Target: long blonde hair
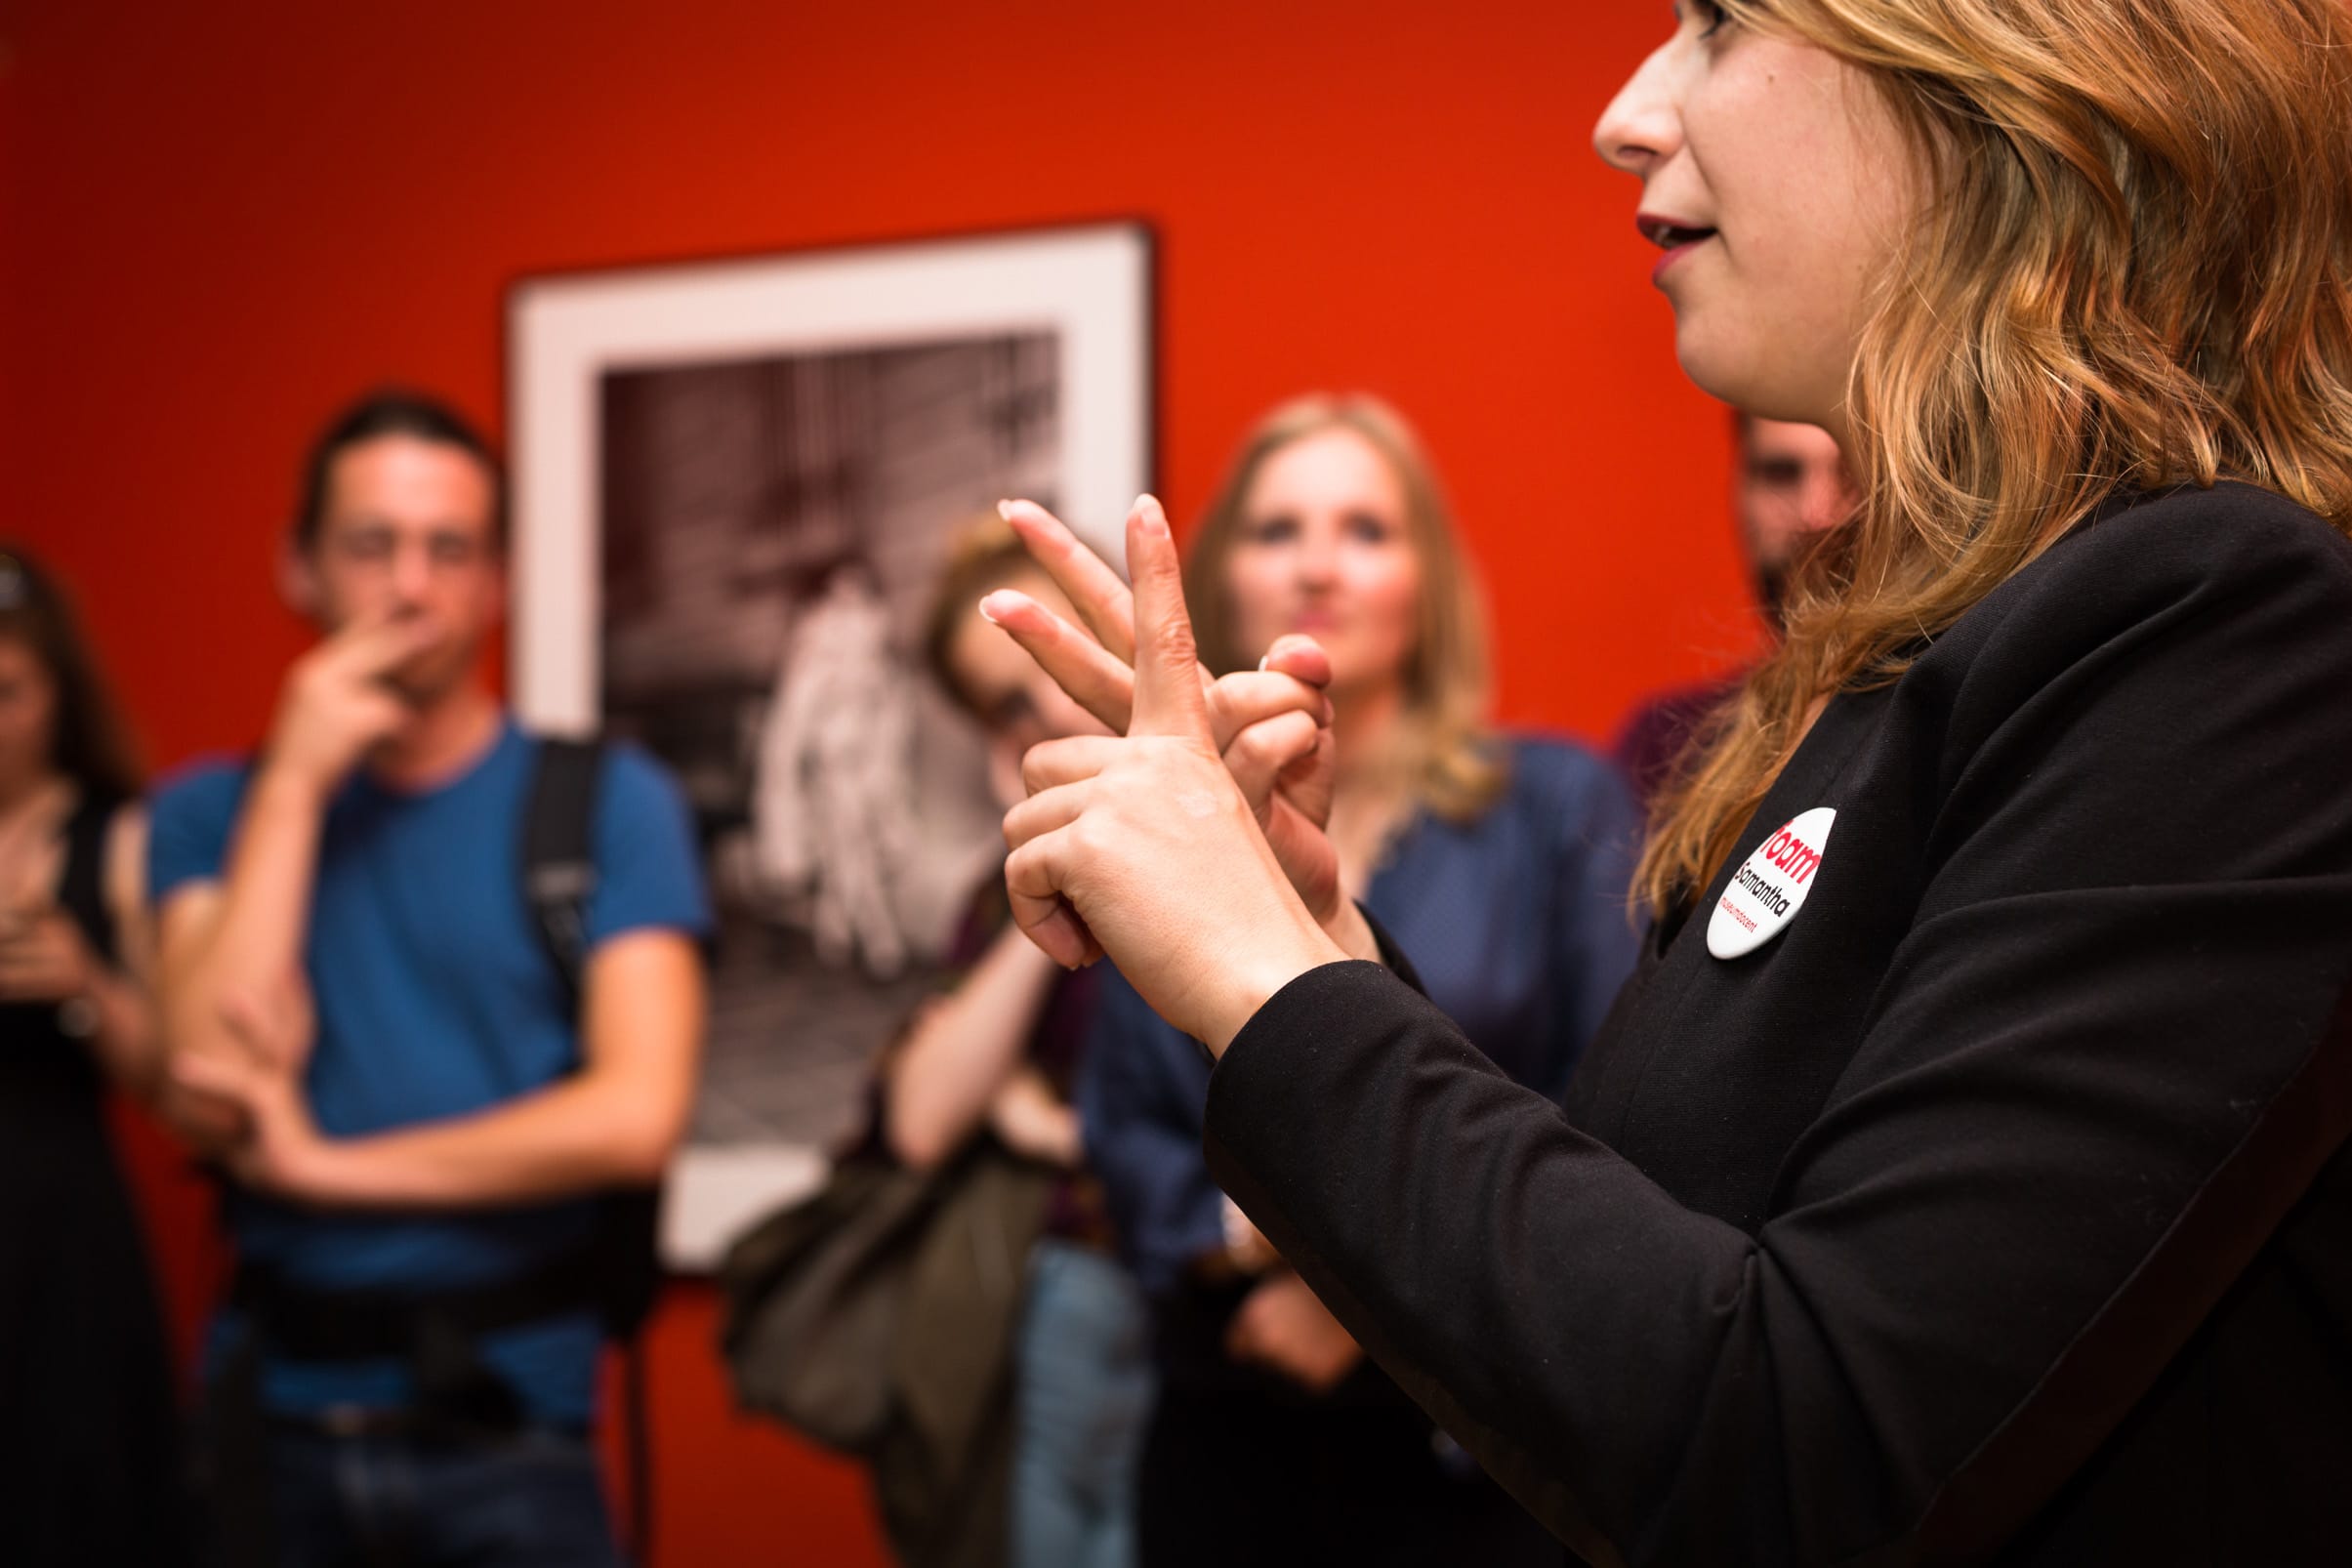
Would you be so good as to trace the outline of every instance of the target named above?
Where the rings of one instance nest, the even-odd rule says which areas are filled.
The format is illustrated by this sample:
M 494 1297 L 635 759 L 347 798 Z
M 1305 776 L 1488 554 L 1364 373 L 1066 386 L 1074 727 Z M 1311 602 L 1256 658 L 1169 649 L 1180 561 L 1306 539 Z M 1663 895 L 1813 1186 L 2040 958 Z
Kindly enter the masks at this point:
M 1792 583 L 1786 639 L 1716 720 L 1714 743 L 1660 808 L 1638 876 L 1639 892 L 1660 912 L 1707 887 L 1800 738 L 1808 709 L 1825 694 L 1892 681 L 1929 640 L 2118 492 L 2234 478 L 2283 494 L 2341 528 L 2352 528 L 2352 25 L 2340 0 L 1721 0 L 1736 23 L 1813 43 L 1856 65 L 1893 107 L 1934 194 L 1929 223 L 1882 282 L 1847 386 L 1847 461 L 1864 494 L 1857 519 L 1813 553 Z
M 1245 524 L 1247 497 L 1266 460 L 1295 441 L 1332 430 L 1352 431 L 1382 454 L 1398 480 L 1405 502 L 1404 529 L 1417 554 L 1421 574 L 1416 643 L 1403 675 L 1403 703 L 1389 765 L 1421 805 L 1451 821 L 1472 820 L 1496 800 L 1507 779 L 1506 761 L 1485 726 L 1491 688 L 1485 618 L 1475 576 L 1458 541 L 1449 505 L 1422 445 L 1402 416 L 1379 398 L 1360 394 L 1300 396 L 1274 409 L 1248 433 L 1189 542 L 1184 568 L 1185 593 L 1203 661 L 1217 675 L 1252 666 L 1265 650 L 1239 646 L 1227 564 Z

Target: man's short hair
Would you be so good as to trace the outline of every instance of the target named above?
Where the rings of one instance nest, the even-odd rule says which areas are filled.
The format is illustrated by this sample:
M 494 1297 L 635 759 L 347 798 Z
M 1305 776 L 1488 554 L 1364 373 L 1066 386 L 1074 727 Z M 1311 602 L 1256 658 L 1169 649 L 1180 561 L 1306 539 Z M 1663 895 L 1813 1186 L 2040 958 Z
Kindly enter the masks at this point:
M 315 545 L 323 520 L 335 460 L 348 448 L 378 438 L 396 435 L 458 448 L 478 463 L 491 482 L 493 495 L 492 537 L 503 548 L 507 535 L 506 488 L 502 461 L 479 430 L 447 402 L 429 394 L 399 386 L 374 389 L 341 411 L 315 437 L 305 463 L 302 490 L 293 527 L 295 543 L 306 552 Z

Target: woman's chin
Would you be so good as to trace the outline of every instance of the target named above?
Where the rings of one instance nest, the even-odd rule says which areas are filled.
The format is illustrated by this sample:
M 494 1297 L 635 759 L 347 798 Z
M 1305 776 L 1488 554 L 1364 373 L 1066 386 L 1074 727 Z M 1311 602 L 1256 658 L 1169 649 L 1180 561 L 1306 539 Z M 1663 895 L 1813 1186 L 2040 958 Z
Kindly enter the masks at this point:
M 1755 378 L 1746 362 L 1748 358 L 1723 343 L 1719 334 L 1709 332 L 1703 319 L 1693 320 L 1693 312 L 1678 309 L 1676 317 L 1675 349 L 1677 360 L 1689 380 L 1702 391 L 1728 404 L 1752 411 Z
M 1818 394 L 1817 383 L 1827 380 L 1842 386 L 1842 371 L 1829 377 L 1828 368 L 1794 365 L 1791 354 L 1769 352 L 1764 347 L 1708 330 L 1706 322 L 1677 314 L 1676 357 L 1687 378 L 1701 391 L 1745 413 L 1769 420 L 1819 425 L 1833 416 L 1836 403 Z

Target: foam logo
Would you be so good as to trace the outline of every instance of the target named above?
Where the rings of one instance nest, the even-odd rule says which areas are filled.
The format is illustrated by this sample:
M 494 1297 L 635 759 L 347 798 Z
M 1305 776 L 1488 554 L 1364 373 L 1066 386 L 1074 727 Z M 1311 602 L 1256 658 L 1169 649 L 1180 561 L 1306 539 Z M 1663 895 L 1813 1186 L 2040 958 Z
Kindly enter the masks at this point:
M 1817 807 L 1800 814 L 1768 838 L 1735 874 L 1712 914 L 1708 931 L 1708 951 L 1717 959 L 1734 959 L 1753 951 L 1778 934 L 1801 907 L 1812 887 L 1836 814 L 1833 807 Z

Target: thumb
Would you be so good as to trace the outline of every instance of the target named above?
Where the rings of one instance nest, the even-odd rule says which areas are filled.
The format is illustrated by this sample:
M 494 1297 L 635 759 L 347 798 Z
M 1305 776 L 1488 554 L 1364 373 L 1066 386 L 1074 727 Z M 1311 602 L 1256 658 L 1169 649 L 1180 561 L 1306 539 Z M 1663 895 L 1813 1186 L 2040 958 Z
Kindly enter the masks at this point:
M 1128 564 L 1135 597 L 1135 698 L 1129 734 L 1180 736 L 1196 740 L 1205 750 L 1215 750 L 1195 642 L 1182 593 L 1180 564 L 1165 516 L 1158 502 L 1148 495 L 1138 498 L 1129 516 L 1127 532 Z
M 251 1068 L 217 1054 L 185 1053 L 175 1057 L 168 1066 L 171 1077 L 183 1089 L 213 1095 L 244 1105 L 251 1101 L 254 1086 L 254 1073 Z
M 1311 638 L 1302 634 L 1286 634 L 1275 640 L 1259 663 L 1259 670 L 1288 675 L 1309 685 L 1325 689 L 1331 684 L 1333 674 L 1328 653 Z

